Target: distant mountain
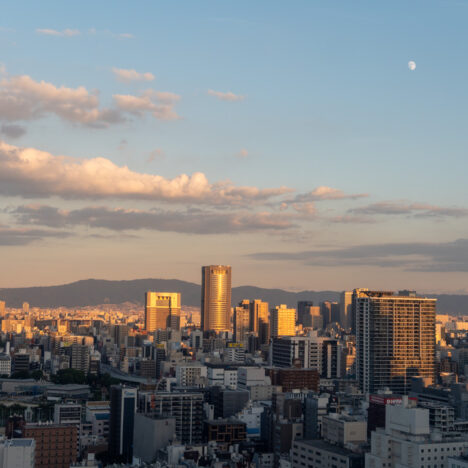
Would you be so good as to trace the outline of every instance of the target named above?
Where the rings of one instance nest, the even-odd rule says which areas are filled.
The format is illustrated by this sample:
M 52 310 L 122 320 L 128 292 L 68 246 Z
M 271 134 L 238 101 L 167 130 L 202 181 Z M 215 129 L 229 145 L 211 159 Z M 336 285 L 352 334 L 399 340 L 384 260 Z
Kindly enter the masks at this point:
M 189 306 L 200 306 L 200 285 L 184 281 L 161 279 L 143 279 L 124 281 L 113 281 L 90 279 L 63 285 L 43 287 L 17 288 L 0 288 L 0 300 L 5 300 L 8 307 L 21 307 L 22 302 L 29 302 L 32 307 L 57 307 L 62 306 L 71 307 L 92 306 L 106 303 L 119 304 L 124 302 L 143 303 L 145 291 L 181 292 L 182 304 Z M 325 300 L 338 301 L 340 292 L 334 291 L 310 291 L 292 292 L 279 289 L 268 289 L 249 286 L 241 286 L 232 289 L 232 303 L 236 304 L 243 299 L 261 299 L 268 302 L 272 305 L 283 304 L 295 306 L 298 300 L 312 300 L 316 304 Z M 468 295 L 433 294 L 428 296 L 438 298 L 437 313 L 468 314 Z

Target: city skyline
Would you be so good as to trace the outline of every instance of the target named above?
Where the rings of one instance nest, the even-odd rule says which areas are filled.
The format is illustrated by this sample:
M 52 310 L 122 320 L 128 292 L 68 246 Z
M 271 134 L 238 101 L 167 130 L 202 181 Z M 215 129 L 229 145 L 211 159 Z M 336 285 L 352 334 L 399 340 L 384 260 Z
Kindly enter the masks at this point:
M 46 8 L 33 2 L 19 5 L 9 1 L 0 30 L 0 255 L 7 268 L 0 271 L 0 288 L 62 284 L 91 277 L 111 280 L 158 277 L 198 282 L 200 264 L 229 264 L 234 268 L 233 286 L 245 285 L 292 290 L 350 290 L 362 284 L 373 289 L 413 289 L 430 292 L 468 292 L 468 212 L 466 183 L 465 90 L 468 68 L 465 59 L 467 8 L 463 2 L 394 2 L 384 5 L 362 0 L 354 4 L 298 1 L 293 7 L 285 2 L 204 2 L 203 7 L 184 0 L 176 6 L 144 1 L 137 10 L 122 2 L 82 2 L 74 6 L 51 0 Z

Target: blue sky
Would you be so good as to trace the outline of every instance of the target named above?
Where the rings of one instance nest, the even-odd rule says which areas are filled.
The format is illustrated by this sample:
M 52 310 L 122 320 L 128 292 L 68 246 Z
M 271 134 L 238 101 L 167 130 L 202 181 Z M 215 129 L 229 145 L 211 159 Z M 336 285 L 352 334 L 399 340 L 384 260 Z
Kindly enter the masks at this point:
M 427 291 L 466 291 L 468 262 L 465 245 L 468 212 L 466 86 L 468 71 L 466 57 L 468 1 L 356 2 L 305 1 L 53 2 L 4 2 L 0 30 L 0 61 L 4 68 L 0 82 L 0 138 L 6 146 L 0 150 L 0 203 L 5 207 L 0 216 L 0 253 L 13 268 L 0 276 L 0 286 L 48 284 L 84 278 L 176 277 L 199 282 L 199 266 L 208 263 L 232 263 L 234 283 L 302 289 L 340 289 L 366 286 L 388 288 L 413 287 Z M 174 194 L 181 174 L 203 173 L 207 182 L 195 193 Z M 49 153 L 51 165 L 32 173 L 24 163 L 24 147 Z M 75 174 L 73 164 L 101 157 L 119 168 L 128 166 L 131 176 L 108 167 Z M 160 176 L 144 194 L 122 188 L 128 176 L 138 186 L 146 176 Z M 98 178 L 120 179 L 112 193 L 95 184 Z M 115 70 L 135 70 L 137 79 L 123 81 Z M 117 122 L 90 115 L 109 108 Z M 157 186 L 177 178 L 167 193 Z M 335 262 L 337 250 L 348 260 Z M 417 63 L 414 72 L 408 69 L 410 59 Z M 68 156 L 71 166 L 59 159 L 60 154 Z M 14 154 L 17 160 L 9 163 L 5 154 Z M 359 259 L 349 253 L 361 248 Z M 251 187 L 240 195 L 237 187 Z M 263 190 L 278 189 L 273 196 Z

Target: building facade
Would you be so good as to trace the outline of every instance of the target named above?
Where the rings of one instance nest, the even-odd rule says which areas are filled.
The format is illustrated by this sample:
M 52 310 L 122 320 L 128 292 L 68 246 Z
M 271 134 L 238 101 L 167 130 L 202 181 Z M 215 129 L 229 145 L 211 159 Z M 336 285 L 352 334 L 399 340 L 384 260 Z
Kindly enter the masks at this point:
M 356 368 L 358 381 L 363 392 L 375 392 L 386 387 L 399 394 L 407 394 L 410 388 L 411 378 L 420 375 L 433 384 L 435 377 L 435 318 L 436 300 L 420 297 L 395 295 L 391 292 L 356 289 L 353 293 L 353 309 L 356 319 Z
M 145 329 L 149 332 L 153 332 L 156 330 L 170 328 L 174 330 L 180 330 L 180 324 L 181 297 L 180 293 L 160 292 L 150 292 L 145 293 Z
M 231 267 L 219 265 L 202 266 L 201 321 L 201 326 L 204 331 L 212 330 L 218 332 L 228 331 L 232 329 L 230 321 L 231 305 Z

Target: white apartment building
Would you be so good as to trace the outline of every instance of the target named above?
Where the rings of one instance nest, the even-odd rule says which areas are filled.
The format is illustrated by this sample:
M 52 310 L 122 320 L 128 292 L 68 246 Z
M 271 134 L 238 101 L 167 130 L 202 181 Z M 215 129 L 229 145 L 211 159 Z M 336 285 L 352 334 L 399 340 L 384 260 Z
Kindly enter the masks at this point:
M 203 382 L 203 378 L 207 378 L 207 367 L 202 365 L 199 363 L 192 364 L 181 364 L 177 365 L 176 370 L 176 381 L 178 386 L 186 387 L 201 386 Z
M 386 405 L 386 427 L 372 432 L 371 439 L 371 452 L 366 454 L 365 464 L 366 468 L 446 468 L 449 457 L 457 457 L 463 454 L 468 448 L 468 436 L 458 434 L 443 434 L 439 432 L 431 431 L 429 421 L 429 410 L 421 408 L 408 408 L 405 399 L 402 406 Z

